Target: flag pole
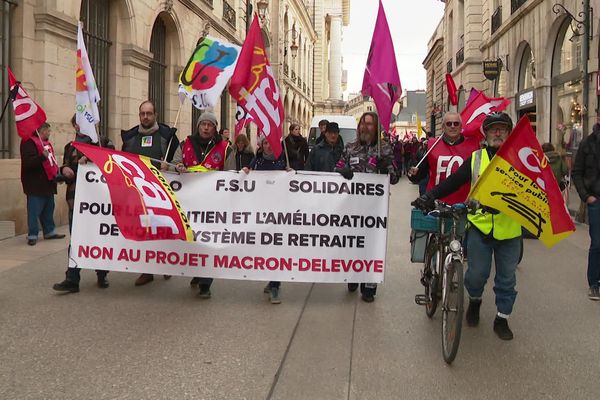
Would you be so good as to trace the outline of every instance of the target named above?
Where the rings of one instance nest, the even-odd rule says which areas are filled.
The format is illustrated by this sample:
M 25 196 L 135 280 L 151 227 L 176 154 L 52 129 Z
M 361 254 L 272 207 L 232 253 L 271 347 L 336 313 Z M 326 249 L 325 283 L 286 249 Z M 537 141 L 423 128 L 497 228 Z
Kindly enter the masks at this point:
M 439 137 L 434 143 L 431 147 L 421 159 L 415 166 L 415 168 L 419 168 L 419 167 L 421 164 L 427 157 L 434 148 L 437 145 L 444 135 L 445 134 L 443 134 L 439 136 Z
M 290 169 L 290 165 L 288 152 L 286 142 L 287 137 L 283 139 L 283 145 L 285 154 L 286 162 L 287 169 Z M 288 135 L 289 137 L 289 134 Z
M 179 118 L 183 103 L 184 102 L 180 102 L 180 105 L 173 125 L 172 128 L 176 128 Z M 172 142 L 173 136 L 171 136 L 171 138 L 169 140 L 168 146 L 162 161 L 165 162 L 168 156 Z
M 6 111 L 8 105 L 11 100 L 15 100 L 18 89 L 21 82 L 17 81 L 14 86 L 12 90 L 9 91 L 9 95 L 3 107 L 2 112 L 0 116 L 0 123 L 3 119 Z

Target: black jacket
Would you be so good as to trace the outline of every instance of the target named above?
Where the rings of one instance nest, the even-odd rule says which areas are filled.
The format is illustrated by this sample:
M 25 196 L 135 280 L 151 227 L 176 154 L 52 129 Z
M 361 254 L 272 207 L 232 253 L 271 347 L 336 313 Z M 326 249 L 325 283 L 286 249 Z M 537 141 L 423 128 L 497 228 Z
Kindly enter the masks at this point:
M 580 143 L 572 170 L 571 175 L 581 200 L 585 202 L 589 196 L 593 196 L 600 197 L 600 124 L 595 124 L 593 128 L 593 132 Z
M 306 170 L 328 172 L 333 172 L 337 162 L 340 159 L 344 149 L 343 143 L 340 137 L 336 145 L 334 146 L 329 145 L 326 140 L 324 140 L 315 145 L 309 155 L 305 168 Z
M 165 124 L 159 123 L 159 133 L 161 137 L 161 145 L 162 155 L 164 156 L 168 148 L 169 153 L 166 158 L 166 161 L 170 162 L 179 144 L 176 134 L 177 128 L 171 128 Z M 121 137 L 123 142 L 122 151 L 130 152 L 134 142 L 139 133 L 139 125 L 138 125 L 127 131 L 121 130 Z M 169 141 L 172 144 L 169 146 Z

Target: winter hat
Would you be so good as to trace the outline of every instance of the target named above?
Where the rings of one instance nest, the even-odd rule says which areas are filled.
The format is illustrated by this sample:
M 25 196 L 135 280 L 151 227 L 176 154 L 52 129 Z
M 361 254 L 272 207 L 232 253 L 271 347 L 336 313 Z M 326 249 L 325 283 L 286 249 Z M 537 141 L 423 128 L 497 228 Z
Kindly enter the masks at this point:
M 205 111 L 205 112 L 201 114 L 197 121 L 197 127 L 201 122 L 206 121 L 211 122 L 216 128 L 218 124 L 215 114 L 209 111 Z

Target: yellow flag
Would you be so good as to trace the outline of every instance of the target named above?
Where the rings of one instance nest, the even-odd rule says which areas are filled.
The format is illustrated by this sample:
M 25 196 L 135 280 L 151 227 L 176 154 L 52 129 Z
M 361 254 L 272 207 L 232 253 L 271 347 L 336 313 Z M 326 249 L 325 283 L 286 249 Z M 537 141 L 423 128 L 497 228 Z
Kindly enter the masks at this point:
M 425 137 L 425 134 L 422 128 L 421 120 L 420 119 L 418 114 L 418 112 L 416 116 L 417 132 L 417 137 L 419 141 L 421 138 Z

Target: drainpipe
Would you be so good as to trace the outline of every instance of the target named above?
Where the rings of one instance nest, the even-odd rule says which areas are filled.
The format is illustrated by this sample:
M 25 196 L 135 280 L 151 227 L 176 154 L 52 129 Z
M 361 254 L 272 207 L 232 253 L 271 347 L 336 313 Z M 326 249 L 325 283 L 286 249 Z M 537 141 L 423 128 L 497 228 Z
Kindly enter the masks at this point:
M 583 83 L 582 94 L 583 106 L 586 111 L 583 120 L 582 128 L 584 136 L 588 134 L 588 115 L 590 114 L 589 99 L 589 79 L 588 72 L 589 52 L 590 30 L 590 4 L 589 0 L 584 0 L 583 5 L 584 21 L 583 25 L 584 29 L 584 39 L 582 48 L 583 68 Z

